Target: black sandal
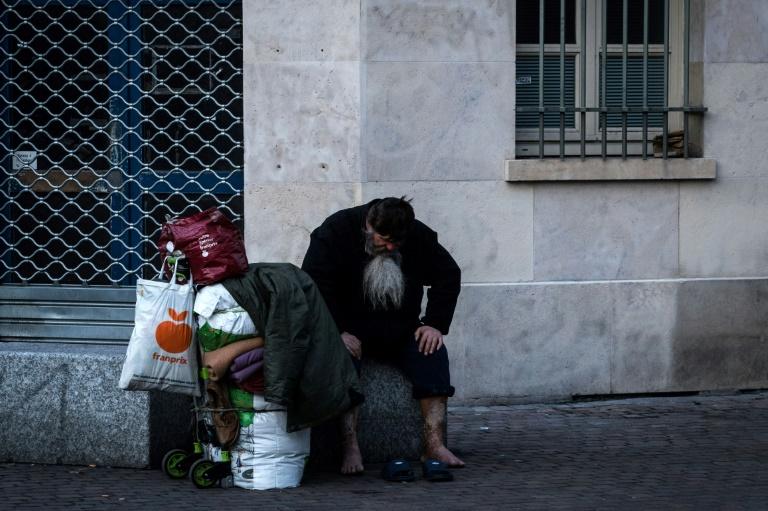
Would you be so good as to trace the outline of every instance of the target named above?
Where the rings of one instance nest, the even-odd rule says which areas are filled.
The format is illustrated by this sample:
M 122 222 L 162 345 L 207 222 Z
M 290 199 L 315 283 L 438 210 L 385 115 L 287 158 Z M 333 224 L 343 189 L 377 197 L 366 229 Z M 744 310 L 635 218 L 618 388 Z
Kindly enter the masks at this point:
M 442 482 L 453 481 L 454 478 L 452 473 L 448 469 L 447 465 L 444 463 L 435 459 L 427 459 L 422 463 L 423 478 L 428 481 L 433 482 Z
M 404 459 L 394 459 L 387 463 L 382 470 L 382 476 L 386 481 L 397 482 L 413 482 L 416 478 L 409 462 Z

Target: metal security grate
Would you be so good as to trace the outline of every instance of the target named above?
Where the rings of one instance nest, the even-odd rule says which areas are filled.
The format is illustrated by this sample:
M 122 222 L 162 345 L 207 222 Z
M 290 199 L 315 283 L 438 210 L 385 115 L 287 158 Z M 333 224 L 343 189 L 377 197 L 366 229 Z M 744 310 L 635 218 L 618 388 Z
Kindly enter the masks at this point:
M 132 285 L 137 277 L 153 275 L 158 265 L 155 241 L 166 216 L 183 215 L 217 205 L 242 227 L 243 205 L 242 3 L 231 1 L 29 0 L 0 3 L 0 195 L 0 280 L 1 284 Z

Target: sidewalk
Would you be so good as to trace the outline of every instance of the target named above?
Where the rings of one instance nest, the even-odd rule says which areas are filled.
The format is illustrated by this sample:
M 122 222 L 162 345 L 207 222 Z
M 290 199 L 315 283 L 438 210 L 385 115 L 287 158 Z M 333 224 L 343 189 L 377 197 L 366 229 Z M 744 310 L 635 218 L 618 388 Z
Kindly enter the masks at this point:
M 49 509 L 86 510 L 119 509 L 256 510 L 383 509 L 536 509 L 705 510 L 768 509 L 768 392 L 714 396 L 664 397 L 554 405 L 534 405 L 452 408 L 449 420 L 450 446 L 467 462 L 468 468 L 454 471 L 454 483 L 388 483 L 379 478 L 380 465 L 370 466 L 362 477 L 344 477 L 330 473 L 308 473 L 302 488 L 282 491 L 254 492 L 238 489 L 197 490 L 190 482 L 169 480 L 158 470 L 144 470 L 15 464 L 0 464 L 0 501 L 4 510 Z

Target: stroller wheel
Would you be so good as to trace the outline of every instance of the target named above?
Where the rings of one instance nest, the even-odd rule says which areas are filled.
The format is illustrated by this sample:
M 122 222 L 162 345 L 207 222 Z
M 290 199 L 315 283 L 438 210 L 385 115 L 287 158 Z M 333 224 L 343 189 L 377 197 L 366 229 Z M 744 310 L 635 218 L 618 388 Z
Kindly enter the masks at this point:
M 174 449 L 167 452 L 164 457 L 161 464 L 162 471 L 169 477 L 173 479 L 182 479 L 187 475 L 188 465 L 184 462 L 188 455 L 187 452 L 181 449 Z
M 215 462 L 209 460 L 201 459 L 194 462 L 190 469 L 189 476 L 195 486 L 201 489 L 206 489 L 215 486 L 219 482 L 214 470 L 215 466 Z

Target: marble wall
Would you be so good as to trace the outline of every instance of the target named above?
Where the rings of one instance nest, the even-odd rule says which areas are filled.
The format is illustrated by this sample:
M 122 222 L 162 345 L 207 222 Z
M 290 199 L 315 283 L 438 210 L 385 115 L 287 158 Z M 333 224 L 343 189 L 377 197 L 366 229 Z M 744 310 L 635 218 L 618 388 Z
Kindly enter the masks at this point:
M 680 263 L 682 276 L 703 277 L 768 276 L 768 233 L 761 220 L 765 214 L 768 179 L 768 149 L 763 139 L 768 126 L 768 3 L 756 0 L 708 0 L 704 2 L 703 71 L 703 103 L 708 109 L 703 122 L 704 156 L 716 159 L 718 167 L 718 180 L 707 185 L 700 183 L 682 183 L 680 190 Z
M 765 385 L 760 302 L 768 269 L 768 230 L 762 220 L 767 213 L 768 155 L 762 136 L 768 132 L 768 3 L 756 0 L 693 0 L 692 60 L 702 80 L 704 156 L 717 160 L 717 180 L 698 182 L 505 183 L 504 161 L 514 156 L 515 0 L 266 0 L 244 3 L 244 41 L 246 173 L 246 240 L 250 260 L 301 262 L 311 232 L 329 213 L 382 196 L 413 196 L 417 215 L 435 230 L 461 266 L 465 285 L 449 341 L 458 398 L 467 400 L 664 391 Z
M 598 282 L 487 284 L 466 285 L 463 289 L 456 314 L 458 319 L 446 341 L 451 361 L 452 377 L 459 382 L 456 398 L 465 401 L 505 402 L 511 400 L 534 401 L 560 398 L 567 399 L 574 395 L 687 391 L 709 389 L 765 388 L 768 384 L 768 345 L 764 342 L 768 332 L 768 279 L 660 280 Z

